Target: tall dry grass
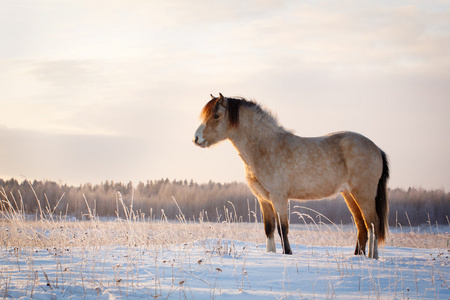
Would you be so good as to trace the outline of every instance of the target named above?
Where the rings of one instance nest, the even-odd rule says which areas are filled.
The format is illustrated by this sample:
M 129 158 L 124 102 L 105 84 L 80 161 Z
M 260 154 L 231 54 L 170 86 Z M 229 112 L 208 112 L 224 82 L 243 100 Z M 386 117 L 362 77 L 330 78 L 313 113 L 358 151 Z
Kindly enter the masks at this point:
M 51 207 L 49 199 L 45 198 L 46 206 L 39 205 L 32 221 L 25 212 L 23 200 L 1 190 L 0 255 L 5 263 L 0 266 L 0 296 L 7 298 L 26 296 L 32 297 L 40 293 L 47 295 L 57 290 L 64 295 L 70 293 L 85 296 L 113 289 L 116 295 L 125 296 L 135 293 L 145 297 L 162 298 L 192 298 L 188 278 L 203 282 L 209 288 L 210 298 L 214 299 L 221 292 L 217 287 L 221 269 L 215 267 L 211 261 L 215 257 L 232 259 L 236 270 L 232 273 L 236 282 L 236 290 L 241 291 L 252 286 L 246 270 L 247 250 L 235 246 L 235 241 L 244 241 L 265 247 L 264 225 L 255 216 L 258 212 L 249 207 L 248 214 L 254 222 L 242 222 L 232 202 L 214 217 L 204 212 L 200 213 L 195 220 L 188 220 L 176 199 L 172 200 L 178 211 L 176 220 L 168 220 L 164 213 L 145 215 L 133 209 L 133 202 L 126 204 L 121 194 L 116 193 L 115 218 L 102 219 L 90 205 L 90 200 L 83 196 L 86 213 L 81 221 L 67 215 L 55 214 L 56 206 Z M 296 257 L 296 263 L 307 263 L 309 268 L 322 272 L 319 266 L 323 257 L 314 255 L 314 246 L 333 247 L 338 254 L 325 265 L 329 272 L 337 272 L 341 277 L 352 276 L 354 261 L 344 257 L 338 247 L 354 245 L 356 238 L 356 229 L 354 225 L 335 224 L 318 212 L 300 207 L 291 211 L 291 221 L 294 217 L 303 224 L 292 224 L 289 236 L 292 245 L 310 245 L 307 256 Z M 400 226 L 393 227 L 386 245 L 394 247 L 431 248 L 448 249 L 450 234 L 429 222 L 428 228 L 414 227 L 404 228 Z M 370 273 L 369 290 L 374 299 L 383 294 L 375 269 L 362 259 L 364 271 Z M 432 278 L 437 278 L 445 283 L 445 273 L 441 268 L 433 269 Z M 367 283 L 360 277 L 360 293 L 367 296 Z M 325 297 L 331 299 L 337 297 L 333 292 L 333 282 L 330 278 L 330 289 Z M 194 274 L 193 265 L 205 275 L 201 278 Z M 200 257 L 196 256 L 195 245 L 201 245 L 202 252 Z M 402 281 L 400 269 L 395 269 L 396 275 L 396 281 Z M 289 297 L 298 293 L 287 289 L 284 297 Z M 388 294 L 397 295 L 396 284 Z M 285 277 L 282 283 L 289 287 L 290 279 Z M 175 257 L 164 256 L 170 250 Z M 43 202 L 35 192 L 36 202 Z M 399 296 L 407 296 L 404 291 L 398 291 Z M 315 286 L 313 282 L 313 299 Z

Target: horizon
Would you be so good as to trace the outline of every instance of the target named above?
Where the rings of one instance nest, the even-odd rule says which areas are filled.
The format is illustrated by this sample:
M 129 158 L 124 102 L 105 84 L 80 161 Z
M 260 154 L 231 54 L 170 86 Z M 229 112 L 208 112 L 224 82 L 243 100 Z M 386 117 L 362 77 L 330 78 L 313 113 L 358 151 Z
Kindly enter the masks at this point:
M 153 178 L 184 178 L 198 182 L 245 182 L 243 163 L 230 143 L 226 141 L 212 148 L 200 150 L 191 140 L 200 122 L 198 116 L 212 94 L 222 93 L 226 97 L 240 96 L 257 102 L 277 116 L 280 125 L 300 136 L 319 136 L 345 130 L 357 132 L 369 138 L 388 155 L 391 173 L 387 187 L 406 189 L 410 187 L 450 191 L 450 147 L 448 114 L 450 110 L 450 2 L 434 2 L 384 1 L 367 4 L 354 0 L 348 2 L 264 1 L 216 2 L 204 0 L 194 3 L 179 1 L 124 2 L 116 0 L 105 2 L 6 0 L 0 6 L 0 81 L 2 117 L 0 121 L 0 177 L 64 182 L 73 186 L 110 180 L 117 182 L 144 182 Z
M 215 181 L 211 178 L 209 181 L 201 182 L 196 181 L 193 179 L 182 179 L 163 177 L 165 178 L 158 178 L 148 179 L 141 181 L 136 182 L 132 181 L 116 181 L 108 179 L 97 182 L 88 182 L 73 184 L 65 182 L 48 179 L 35 179 L 23 178 L 21 179 L 13 177 L 7 178 L 0 176 L 0 180 L 2 180 L 6 182 L 10 180 L 16 180 L 19 184 L 23 184 L 27 182 L 31 183 L 31 184 L 35 181 L 43 183 L 47 182 L 59 184 L 57 185 L 61 186 L 76 187 L 84 186 L 88 185 L 97 186 L 105 185 L 107 182 L 111 184 L 111 183 L 124 185 L 131 183 L 133 188 L 135 188 L 140 184 L 146 184 L 149 182 L 155 183 L 160 181 L 164 181 L 168 180 L 168 182 L 173 183 L 177 183 L 181 182 L 184 186 L 185 181 L 189 185 L 191 182 L 198 185 L 208 185 L 209 183 L 216 184 L 226 185 L 237 184 L 242 184 L 249 188 L 247 183 L 244 181 L 230 181 L 226 182 L 220 181 Z M 397 190 L 406 191 L 410 190 L 425 191 L 429 192 L 434 191 L 441 191 L 445 193 L 450 193 L 450 192 L 444 188 L 425 188 L 421 186 L 397 187 L 389 186 L 388 184 L 387 189 L 393 191 Z M 332 200 L 342 195 L 338 193 L 322 199 L 317 200 L 311 199 L 288 199 L 295 201 L 309 201 Z M 252 191 L 249 189 L 250 193 Z

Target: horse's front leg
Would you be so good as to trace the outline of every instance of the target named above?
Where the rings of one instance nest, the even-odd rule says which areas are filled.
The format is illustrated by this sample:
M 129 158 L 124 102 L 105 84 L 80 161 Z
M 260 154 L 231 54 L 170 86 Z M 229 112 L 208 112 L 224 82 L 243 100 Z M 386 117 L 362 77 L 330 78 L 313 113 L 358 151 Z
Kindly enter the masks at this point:
M 288 236 L 289 229 L 288 206 L 288 199 L 283 198 L 275 198 L 272 200 L 275 211 L 275 216 L 277 223 L 277 229 L 282 241 L 283 251 L 284 254 L 292 254 L 292 252 L 289 241 Z
M 266 236 L 266 251 L 269 252 L 276 252 L 276 248 L 274 239 L 275 223 L 275 214 L 274 209 L 271 202 L 261 198 L 258 198 L 263 214 L 264 227 Z

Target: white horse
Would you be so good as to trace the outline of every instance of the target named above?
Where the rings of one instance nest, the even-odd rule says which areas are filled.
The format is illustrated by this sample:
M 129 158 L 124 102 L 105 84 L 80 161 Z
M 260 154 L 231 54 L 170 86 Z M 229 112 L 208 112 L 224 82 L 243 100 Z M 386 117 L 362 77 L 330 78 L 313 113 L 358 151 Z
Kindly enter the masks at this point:
M 212 99 L 206 104 L 201 113 L 202 122 L 195 134 L 194 143 L 204 149 L 225 139 L 229 139 L 244 162 L 248 184 L 259 201 L 262 210 L 267 241 L 267 251 L 276 252 L 274 237 L 275 223 L 282 239 L 283 253 L 292 254 L 288 238 L 288 222 L 287 207 L 289 199 L 322 199 L 341 192 L 354 218 L 358 231 L 355 255 L 365 254 L 367 240 L 369 245 L 368 258 L 378 258 L 378 244 L 384 242 L 387 232 L 388 202 L 386 192 L 386 186 L 389 175 L 388 162 L 385 153 L 366 137 L 352 132 L 340 132 L 314 138 L 305 138 L 297 136 L 283 129 L 272 116 L 257 104 L 244 99 L 226 98 L 220 94 L 217 98 L 211 95 Z

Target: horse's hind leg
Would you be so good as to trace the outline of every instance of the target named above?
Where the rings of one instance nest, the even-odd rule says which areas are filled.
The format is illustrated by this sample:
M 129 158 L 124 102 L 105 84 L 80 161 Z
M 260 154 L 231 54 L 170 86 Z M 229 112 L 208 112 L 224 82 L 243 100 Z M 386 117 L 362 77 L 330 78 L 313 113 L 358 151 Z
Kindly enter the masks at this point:
M 378 246 L 379 224 L 379 219 L 376 211 L 375 200 L 375 196 L 376 192 L 372 194 L 368 190 L 352 189 L 351 194 L 356 202 L 363 216 L 368 235 L 368 257 L 371 258 L 378 259 Z
M 263 214 L 264 227 L 266 236 L 266 251 L 269 252 L 276 252 L 276 248 L 274 239 L 275 223 L 275 214 L 274 209 L 272 203 L 264 199 L 258 198 Z
M 365 251 L 366 245 L 368 238 L 368 234 L 366 226 L 364 220 L 363 216 L 359 207 L 352 195 L 347 191 L 341 193 L 342 194 L 353 217 L 358 230 L 356 246 L 354 254 L 357 255 L 365 255 Z

